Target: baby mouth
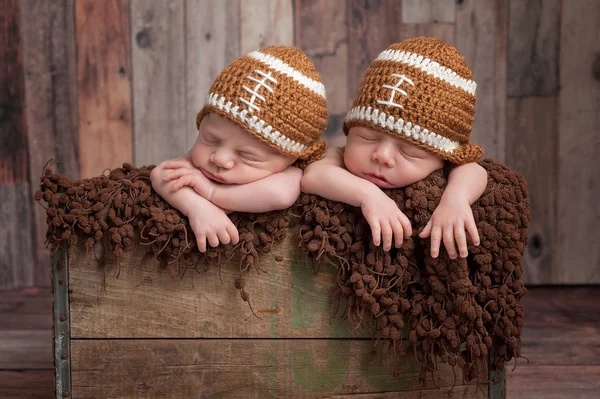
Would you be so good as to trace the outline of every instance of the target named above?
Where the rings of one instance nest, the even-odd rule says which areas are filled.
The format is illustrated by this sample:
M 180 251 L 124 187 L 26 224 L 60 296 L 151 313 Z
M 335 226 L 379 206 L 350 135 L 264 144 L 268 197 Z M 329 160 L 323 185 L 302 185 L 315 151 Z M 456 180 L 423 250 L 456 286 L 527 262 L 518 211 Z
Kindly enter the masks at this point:
M 364 174 L 365 177 L 370 181 L 378 186 L 391 187 L 391 183 L 384 177 L 380 175 L 374 174 Z
M 226 180 L 219 176 L 213 174 L 203 169 L 201 169 L 201 172 L 208 178 L 214 181 L 221 183 L 227 183 Z

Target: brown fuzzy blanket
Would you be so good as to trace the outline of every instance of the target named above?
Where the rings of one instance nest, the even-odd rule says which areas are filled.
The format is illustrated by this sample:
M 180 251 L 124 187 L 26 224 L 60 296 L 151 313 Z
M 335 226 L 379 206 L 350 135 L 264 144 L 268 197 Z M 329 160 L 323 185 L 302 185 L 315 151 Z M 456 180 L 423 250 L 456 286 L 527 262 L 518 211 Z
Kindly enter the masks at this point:
M 229 251 L 240 256 L 242 273 L 254 265 L 260 253 L 268 253 L 273 245 L 282 240 L 289 227 L 296 226 L 302 248 L 317 262 L 329 262 L 338 265 L 338 296 L 347 299 L 346 315 L 356 324 L 365 322 L 374 324 L 377 339 L 390 341 L 398 354 L 404 352 L 403 340 L 408 339 L 425 373 L 434 370 L 438 361 L 461 365 L 466 379 L 477 378 L 478 364 L 495 342 L 498 349 L 498 367 L 502 368 L 505 362 L 520 356 L 520 336 L 524 314 L 519 301 L 526 291 L 521 281 L 523 252 L 527 239 L 527 227 L 530 217 L 530 205 L 525 182 L 517 173 L 489 159 L 480 163 L 489 172 L 486 192 L 472 207 L 481 240 L 481 246 L 469 245 L 469 258 L 450 260 L 443 249 L 437 259 L 429 257 L 429 242 L 418 237 L 437 205 L 447 181 L 447 172 L 442 170 L 411 186 L 387 192 L 410 219 L 415 233 L 399 248 L 386 252 L 372 245 L 369 228 L 359 209 L 311 195 L 301 195 L 294 207 L 284 211 L 261 214 L 236 213 L 231 216 L 240 233 L 240 243 Z M 152 190 L 149 176 L 152 166 L 138 168 L 125 164 L 102 176 L 74 181 L 63 175 L 53 173 L 50 166 L 45 168 L 35 199 L 47 210 L 47 243 L 55 250 L 63 245 L 71 251 L 80 239 L 91 250 L 97 241 L 112 249 L 117 259 L 138 240 L 174 276 L 199 263 L 218 265 L 226 252 L 226 247 L 211 248 L 204 254 L 199 253 L 188 220 Z M 245 282 L 242 275 L 234 282 L 245 302 L 250 299 L 244 289 Z
M 315 196 L 304 195 L 299 201 L 301 245 L 310 256 L 320 262 L 332 262 L 338 265 L 339 294 L 348 300 L 346 315 L 356 324 L 366 321 L 374 324 L 377 338 L 391 341 L 393 347 L 403 352 L 403 340 L 408 339 L 425 372 L 434 370 L 437 360 L 460 365 L 467 379 L 477 378 L 477 361 L 486 356 L 494 343 L 498 348 L 498 367 L 503 368 L 505 362 L 520 356 L 520 338 L 523 322 L 523 309 L 519 302 L 526 290 L 521 280 L 523 251 L 527 241 L 527 228 L 530 218 L 530 206 L 525 182 L 519 174 L 489 159 L 480 163 L 488 171 L 488 182 L 485 193 L 472 207 L 481 242 L 478 247 L 469 242 L 469 258 L 451 260 L 443 249 L 436 260 L 429 255 L 430 242 L 418 237 L 438 204 L 447 182 L 447 173 L 441 169 L 423 180 L 404 189 L 387 190 L 388 194 L 411 221 L 414 234 L 399 248 L 386 252 L 372 244 L 369 227 L 359 209 Z

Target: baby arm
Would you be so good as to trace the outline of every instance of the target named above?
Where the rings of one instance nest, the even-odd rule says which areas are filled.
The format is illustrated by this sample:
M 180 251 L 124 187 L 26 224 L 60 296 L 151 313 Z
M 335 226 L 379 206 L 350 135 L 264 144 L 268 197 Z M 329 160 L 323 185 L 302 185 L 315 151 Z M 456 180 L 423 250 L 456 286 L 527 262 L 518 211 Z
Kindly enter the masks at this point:
M 487 185 L 487 171 L 477 163 L 468 163 L 454 168 L 450 173 L 447 186 L 437 207 L 425 228 L 420 234 L 421 239 L 431 236 L 431 256 L 435 258 L 439 255 L 440 243 L 442 239 L 450 258 L 454 260 L 457 256 L 455 244 L 456 239 L 460 256 L 464 258 L 468 255 L 465 228 L 468 232 L 474 244 L 479 246 L 480 240 L 473 216 L 471 206 L 483 193 Z
M 302 176 L 302 171 L 295 167 L 290 166 L 284 171 L 270 175 L 254 182 L 238 185 L 216 185 L 211 202 L 223 208 L 235 211 L 257 213 L 266 212 L 288 208 L 294 203 L 300 194 L 300 183 Z
M 301 182 L 303 191 L 310 194 L 316 194 L 328 199 L 345 203 L 360 208 L 371 229 L 374 245 L 380 245 L 383 236 L 383 250 L 390 250 L 393 236 L 396 247 L 401 247 L 404 237 L 409 237 L 412 233 L 410 222 L 393 201 L 376 185 L 349 172 L 345 167 L 343 159 L 343 148 L 330 148 L 323 159 L 308 166 L 305 170 Z
M 166 201 L 173 207 L 177 209 L 189 219 L 190 225 L 196 237 L 198 248 L 200 252 L 205 252 L 207 240 L 210 246 L 215 247 L 220 243 L 225 244 L 237 244 L 239 240 L 239 235 L 237 229 L 223 210 L 219 208 L 200 196 L 192 189 L 188 187 L 183 187 L 175 192 L 170 188 L 171 183 L 163 179 L 164 174 L 170 172 L 164 168 L 164 162 L 153 169 L 150 176 L 154 190 Z
M 289 167 L 285 170 L 250 183 L 242 184 L 220 184 L 209 179 L 185 157 L 164 162 L 160 165 L 164 168 L 163 179 L 166 182 L 172 181 L 169 191 L 174 192 L 186 186 L 191 188 L 205 199 L 228 212 L 232 211 L 257 213 L 273 211 L 287 208 L 293 204 L 300 194 L 300 180 L 302 176 L 302 171 L 294 167 Z

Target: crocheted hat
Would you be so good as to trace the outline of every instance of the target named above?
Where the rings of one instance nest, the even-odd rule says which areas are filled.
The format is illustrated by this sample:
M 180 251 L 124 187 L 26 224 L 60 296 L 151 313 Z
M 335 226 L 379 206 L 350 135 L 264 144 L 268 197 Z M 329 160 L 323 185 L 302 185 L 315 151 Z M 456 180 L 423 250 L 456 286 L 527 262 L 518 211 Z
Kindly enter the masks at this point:
M 321 137 L 327 126 L 328 115 L 325 90 L 315 66 L 304 53 L 295 47 L 281 46 L 271 46 L 245 55 L 235 60 L 218 75 L 211 88 L 202 109 L 198 114 L 196 120 L 198 129 L 205 115 L 212 112 L 233 122 L 248 132 L 282 153 L 300 158 L 296 165 L 302 167 L 321 158 L 326 150 L 326 143 Z
M 343 128 L 346 135 L 352 126 L 362 126 L 379 130 L 404 139 L 429 151 L 454 164 L 462 164 L 476 161 L 482 156 L 484 151 L 480 146 L 469 143 L 475 113 L 476 99 L 475 94 L 476 84 L 472 79 L 472 73 L 468 67 L 464 58 L 454 47 L 434 38 L 417 37 L 394 44 L 380 54 L 372 63 L 366 72 L 352 106 L 345 119 Z

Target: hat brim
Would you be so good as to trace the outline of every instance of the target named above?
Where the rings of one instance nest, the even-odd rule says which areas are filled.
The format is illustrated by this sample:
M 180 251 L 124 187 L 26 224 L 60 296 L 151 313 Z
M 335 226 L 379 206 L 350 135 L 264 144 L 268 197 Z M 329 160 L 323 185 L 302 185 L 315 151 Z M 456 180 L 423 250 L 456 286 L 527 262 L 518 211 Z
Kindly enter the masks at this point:
M 343 131 L 345 135 L 348 135 L 349 131 L 352 127 L 359 126 L 379 131 L 387 134 L 393 137 L 402 139 L 423 149 L 451 163 L 459 165 L 479 161 L 485 152 L 482 147 L 478 145 L 469 143 L 463 144 L 451 152 L 443 151 L 430 146 L 422 142 L 409 137 L 399 135 L 396 131 L 391 131 L 382 127 L 363 120 L 351 120 L 351 121 L 343 123 Z

